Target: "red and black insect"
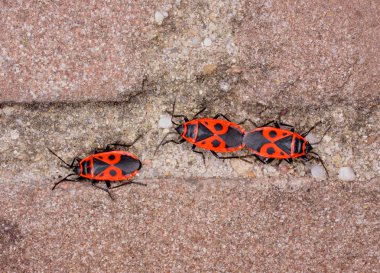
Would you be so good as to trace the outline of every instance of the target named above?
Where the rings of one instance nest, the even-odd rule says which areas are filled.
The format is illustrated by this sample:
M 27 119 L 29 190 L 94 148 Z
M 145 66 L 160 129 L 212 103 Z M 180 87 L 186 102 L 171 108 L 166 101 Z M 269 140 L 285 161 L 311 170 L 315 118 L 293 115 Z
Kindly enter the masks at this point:
M 244 147 L 243 140 L 246 131 L 239 125 L 247 121 L 245 120 L 238 124 L 233 123 L 224 115 L 219 113 L 212 118 L 197 118 L 206 108 L 203 109 L 193 116 L 193 119 L 189 120 L 187 116 L 183 115 L 174 115 L 175 102 L 171 114 L 171 122 L 178 127 L 174 128 L 176 132 L 171 132 L 166 135 L 158 146 L 155 152 L 155 155 L 159 147 L 169 143 L 181 144 L 185 142 L 191 143 L 193 152 L 201 154 L 204 160 L 205 160 L 203 152 L 195 150 L 196 147 L 211 151 L 212 154 L 219 159 L 241 158 L 238 156 L 221 157 L 216 153 L 221 153 L 234 152 L 240 150 Z M 180 134 L 180 140 L 169 140 L 165 141 L 166 137 L 171 134 Z M 183 118 L 183 122 L 179 124 L 173 121 L 173 118 Z M 225 120 L 218 119 L 222 116 Z
M 115 150 L 111 149 L 111 146 L 116 147 L 130 147 L 141 137 L 138 137 L 132 144 L 108 144 L 105 149 L 99 149 L 95 150 L 94 154 L 90 155 L 83 159 L 76 157 L 72 160 L 71 164 L 67 163 L 49 148 L 48 149 L 51 153 L 57 157 L 70 169 L 72 169 L 72 173 L 71 173 L 59 181 L 55 183 L 52 189 L 53 190 L 61 183 L 65 181 L 77 182 L 85 179 L 91 181 L 93 186 L 107 192 L 112 199 L 109 189 L 114 189 L 125 185 L 132 184 L 147 185 L 130 180 L 138 173 L 142 166 L 141 161 L 132 153 L 120 150 Z M 123 181 L 125 180 L 129 180 L 121 184 L 111 187 L 111 182 Z M 101 187 L 96 184 L 102 181 L 106 183 L 106 188 Z M 74 179 L 68 179 L 73 176 L 77 177 Z
M 321 142 L 328 129 L 326 131 L 320 140 L 316 143 L 310 144 L 305 138 L 320 122 L 315 125 L 306 132 L 300 134 L 296 132 L 293 126 L 275 121 L 274 120 L 245 134 L 243 142 L 250 151 L 252 151 L 254 156 L 263 163 L 267 164 L 271 163 L 274 159 L 284 160 L 291 164 L 294 158 L 301 158 L 306 160 L 317 159 L 323 166 L 327 174 L 328 174 L 327 170 L 322 160 L 319 155 L 311 150 L 313 149 L 312 145 L 317 144 Z M 280 128 L 280 125 L 291 127 L 290 130 Z M 273 123 L 274 127 L 267 126 Z M 311 153 L 314 157 L 308 157 Z

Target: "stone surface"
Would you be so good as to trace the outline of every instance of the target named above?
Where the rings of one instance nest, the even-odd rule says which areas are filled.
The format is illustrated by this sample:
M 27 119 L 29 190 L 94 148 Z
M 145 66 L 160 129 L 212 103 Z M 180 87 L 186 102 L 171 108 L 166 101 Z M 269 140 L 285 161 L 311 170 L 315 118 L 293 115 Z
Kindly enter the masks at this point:
M 298 186 L 287 185 L 283 188 L 273 187 L 269 179 L 257 180 L 185 180 L 145 180 L 147 187 L 131 186 L 115 190 L 116 202 L 111 201 L 106 194 L 85 184 L 69 186 L 71 190 L 59 189 L 53 192 L 47 186 L 47 180 L 7 184 L 8 191 L 2 192 L 0 219 L 1 235 L 1 247 L 0 264 L 3 272 L 43 271 L 139 272 L 247 272 L 251 271 L 292 272 L 352 271 L 375 272 L 379 266 L 379 232 L 378 228 L 379 192 L 368 191 L 365 187 L 350 187 L 343 184 L 316 184 L 306 179 L 298 181 Z
M 379 99 L 380 47 L 380 26 L 379 22 L 380 6 L 380 1 L 329 1 L 317 0 L 311 6 L 309 1 L 248 1 L 243 4 L 237 22 L 235 41 L 240 50 L 238 62 L 245 70 L 241 80 L 237 85 L 238 90 L 244 89 L 242 100 L 258 100 L 264 102 L 274 99 L 276 104 L 292 105 L 319 104 L 333 104 L 342 100 L 350 102 L 367 101 L 373 99 Z
M 379 1 L 314 1 L 312 6 L 306 1 L 163 1 L 111 1 L 103 2 L 0 1 L 0 189 L 0 272 L 235 272 L 376 272 L 379 266 L 380 119 L 379 78 Z M 323 160 L 330 174 L 326 180 L 318 181 L 312 177 L 311 170 L 315 162 L 263 165 L 252 159 L 252 164 L 239 161 L 218 160 L 207 152 L 205 165 L 199 154 L 192 153 L 190 144 L 168 144 L 154 152 L 162 137 L 173 129 L 158 129 L 160 117 L 170 110 L 176 99 L 176 113 L 190 117 L 206 106 L 205 117 L 223 113 L 235 122 L 248 118 L 261 125 L 281 115 L 284 122 L 295 125 L 296 132 L 304 132 L 321 120 L 311 136 L 317 140 L 327 131 L 321 143 L 313 147 Z M 115 190 L 116 201 L 112 202 L 105 193 L 92 187 L 87 183 L 63 183 L 52 193 L 52 184 L 70 172 L 46 148 L 50 148 L 68 162 L 75 156 L 85 157 L 108 143 L 129 143 L 138 135 L 144 136 L 129 150 L 139 156 L 144 165 L 135 180 L 147 183 L 147 187 L 133 185 Z M 338 173 L 341 166 L 351 166 L 356 176 L 354 182 L 339 181 Z M 249 131 L 253 126 L 247 122 L 243 127 Z M 30 103 L 15 104 L 9 101 Z
M 235 102 L 252 107 L 255 103 L 270 106 L 284 105 L 288 107 L 333 104 L 343 100 L 362 104 L 379 99 L 379 87 L 380 2 L 375 0 L 357 1 L 314 1 L 312 6 L 307 2 L 249 0 L 210 1 L 206 4 L 198 1 L 130 1 L 122 2 L 114 0 L 102 3 L 78 3 L 74 1 L 67 1 L 57 4 L 45 1 L 2 1 L 0 21 L 1 42 L 0 49 L 0 102 L 15 101 L 19 102 L 46 101 L 125 101 L 140 91 L 143 77 L 149 77 L 155 87 L 149 94 L 155 96 L 154 90 L 170 90 L 184 95 L 189 90 L 202 91 L 207 100 L 207 95 L 217 102 L 225 96 L 223 90 L 218 91 L 221 80 L 229 84 Z M 218 65 L 216 73 L 202 75 L 202 68 L 208 64 Z M 238 66 L 239 74 L 230 73 Z
M 31 177 L 42 179 L 59 173 L 64 175 L 66 170 L 61 168 L 58 160 L 46 150 L 48 146 L 68 162 L 76 156 L 84 157 L 97 148 L 103 148 L 109 143 L 130 143 L 139 135 L 144 135 L 131 150 L 143 160 L 150 160 L 152 165 L 140 172 L 141 178 L 201 178 L 248 178 L 251 170 L 257 178 L 285 176 L 290 179 L 304 176 L 311 177 L 311 168 L 317 161 L 306 162 L 305 166 L 297 159 L 290 170 L 275 167 L 277 163 L 265 165 L 251 159 L 253 165 L 239 160 L 219 160 L 205 151 L 206 164 L 203 164 L 201 155 L 191 152 L 191 144 L 176 145 L 171 143 L 158 148 L 156 155 L 154 153 L 162 138 L 169 132 L 173 133 L 166 138 L 177 140 L 179 136 L 174 129 L 159 129 L 158 122 L 167 110 L 172 111 L 172 101 L 168 101 L 167 106 L 160 109 L 160 104 L 167 100 L 166 96 L 155 98 L 142 94 L 133 98 L 130 102 L 116 103 L 47 104 L 25 105 L 3 105 L 0 109 L 0 127 L 3 128 L 0 137 L 0 170 L 2 179 L 12 180 L 16 176 L 18 181 L 28 182 Z M 337 178 L 339 170 L 335 159 L 339 154 L 339 162 L 352 167 L 356 175 L 356 183 L 364 183 L 380 174 L 380 141 L 375 141 L 370 144 L 362 140 L 379 132 L 380 104 L 365 109 L 334 105 L 309 112 L 291 111 L 285 116 L 287 123 L 294 124 L 297 131 L 307 131 L 310 124 L 314 124 L 320 119 L 327 121 L 315 128 L 314 134 L 319 137 L 326 132 L 326 127 L 331 126 L 321 143 L 312 149 L 320 155 L 332 179 Z M 212 116 L 228 108 L 227 104 L 216 107 L 212 104 L 198 105 L 191 101 L 191 94 L 177 101 L 176 112 L 196 113 L 203 107 L 207 108 L 203 116 Z M 346 112 L 347 118 L 342 119 L 338 113 L 342 111 Z M 236 154 L 240 155 L 249 154 L 249 150 L 245 149 Z M 231 120 L 242 120 L 236 116 L 230 115 Z M 252 126 L 248 123 L 242 126 L 247 130 Z M 306 125 L 299 125 L 300 116 Z M 238 104 L 233 112 L 238 112 Z M 369 119 L 359 119 L 370 115 Z M 252 112 L 246 116 L 254 116 Z M 289 166 L 284 161 L 282 165 Z M 181 121 L 176 117 L 175 122 Z
M 301 271 L 348 271 L 375 272 L 379 265 L 379 229 L 378 220 L 380 183 L 379 178 L 379 141 L 368 143 L 362 140 L 378 132 L 379 104 L 369 109 L 344 107 L 347 115 L 362 117 L 371 113 L 371 117 L 360 122 L 351 118 L 341 120 L 340 108 L 336 106 L 317 111 L 303 113 L 304 120 L 313 125 L 317 116 L 328 117 L 332 126 L 322 143 L 314 148 L 322 157 L 330 173 L 330 178 L 323 181 L 314 180 L 310 172 L 311 164 L 303 165 L 297 160 L 285 171 L 272 165 L 263 165 L 255 161 L 251 166 L 244 162 L 218 160 L 207 153 L 205 166 L 199 155 L 190 152 L 191 145 L 166 145 L 154 156 L 154 150 L 166 131 L 157 128 L 158 121 L 166 109 L 155 111 L 157 103 L 165 102 L 166 96 L 158 101 L 142 95 L 133 98 L 129 103 L 111 103 L 3 105 L 0 110 L 0 125 L 3 130 L 0 136 L 0 204 L 2 208 L 0 215 L 0 264 L 3 272 L 38 271 L 149 272 L 252 271 L 290 272 Z M 147 188 L 136 185 L 120 188 L 114 191 L 116 201 L 112 202 L 107 194 L 90 186 L 88 182 L 76 183 L 63 183 L 54 191 L 50 191 L 53 183 L 69 172 L 45 147 L 49 147 L 68 162 L 75 156 L 83 157 L 98 147 L 114 142 L 131 142 L 139 133 L 144 135 L 130 150 L 145 163 L 136 180 L 147 183 Z M 357 175 L 354 182 L 342 182 L 337 179 L 338 170 L 331 161 L 334 154 L 340 154 L 343 162 L 350 161 Z M 291 111 L 285 117 L 296 124 L 299 114 Z M 178 102 L 177 109 L 196 108 L 195 104 L 186 105 Z M 315 132 L 317 136 L 324 133 L 326 124 L 322 124 Z M 212 113 L 219 112 L 210 105 Z
M 120 100 L 140 90 L 147 59 L 143 56 L 150 43 L 147 38 L 153 15 L 153 7 L 149 1 L 127 1 L 123 3 L 115 1 L 101 3 L 91 2 L 64 1 L 59 4 L 47 1 L 1 1 L 0 31 L 1 35 L 0 54 L 0 101 L 15 101 L 19 102 L 46 101 Z

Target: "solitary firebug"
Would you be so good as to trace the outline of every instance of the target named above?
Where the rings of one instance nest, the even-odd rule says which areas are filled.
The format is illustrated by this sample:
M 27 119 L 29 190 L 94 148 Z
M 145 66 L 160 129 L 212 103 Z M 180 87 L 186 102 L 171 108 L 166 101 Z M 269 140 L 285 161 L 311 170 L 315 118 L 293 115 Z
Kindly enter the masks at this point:
M 52 189 L 53 190 L 61 183 L 65 181 L 77 182 L 83 180 L 87 180 L 91 181 L 93 186 L 107 192 L 112 199 L 112 196 L 109 190 L 133 183 L 141 185 L 147 185 L 142 183 L 130 180 L 138 173 L 142 166 L 141 162 L 136 155 L 126 151 L 110 149 L 113 147 L 130 147 L 142 136 L 139 136 L 132 144 L 108 144 L 105 149 L 97 149 L 94 153 L 82 159 L 78 157 L 75 157 L 70 164 L 67 163 L 52 150 L 48 148 L 49 151 L 63 162 L 72 172 L 59 181 L 55 183 Z M 111 182 L 119 182 L 125 180 L 129 180 L 116 186 L 111 187 Z M 97 185 L 97 184 L 103 181 L 106 185 L 106 189 Z M 68 179 L 73 176 L 77 177 L 73 179 Z

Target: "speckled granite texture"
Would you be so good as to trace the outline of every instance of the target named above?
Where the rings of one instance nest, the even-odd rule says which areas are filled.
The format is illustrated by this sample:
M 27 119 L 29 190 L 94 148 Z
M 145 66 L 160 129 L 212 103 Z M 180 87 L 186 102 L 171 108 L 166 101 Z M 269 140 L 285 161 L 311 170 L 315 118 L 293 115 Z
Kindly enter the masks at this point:
M 0 272 L 378 272 L 380 267 L 380 94 L 379 90 L 380 1 L 270 1 L 266 0 L 190 1 L 20 1 L 2 0 L 0 7 Z M 166 145 L 153 154 L 161 138 L 171 129 L 158 129 L 159 117 L 169 111 L 176 98 L 176 112 L 190 116 L 205 106 L 207 117 L 223 112 L 236 122 L 248 117 L 260 125 L 281 116 L 284 122 L 295 125 L 297 131 L 304 131 L 321 120 L 312 137 L 317 140 L 332 125 L 323 140 L 315 149 L 322 156 L 331 177 L 319 182 L 309 172 L 316 162 L 263 165 L 257 162 L 250 164 L 238 160 L 220 161 L 208 154 L 204 165 L 199 155 L 191 152 L 191 145 Z M 143 161 L 143 167 L 136 180 L 147 183 L 147 187 L 135 185 L 116 189 L 114 202 L 103 192 L 93 188 L 87 183 L 62 183 L 55 191 L 51 191 L 52 184 L 68 172 L 45 148 L 50 147 L 66 160 L 86 155 L 108 143 L 132 141 L 139 134 L 144 135 L 131 150 Z M 350 167 L 355 174 L 352 182 L 339 181 L 338 173 L 341 167 Z
M 236 1 L 145 1 L 132 1 L 81 2 L 75 1 L 1 1 L 0 6 L 0 101 L 30 102 L 35 101 L 76 101 L 80 100 L 107 101 L 127 100 L 129 96 L 138 93 L 144 75 L 151 78 L 157 89 L 187 93 L 190 89 L 197 93 L 212 95 L 218 90 L 228 90 L 237 103 L 256 101 L 267 103 L 273 100 L 278 103 L 286 101 L 290 105 L 305 104 L 304 97 L 309 97 L 308 104 L 319 103 L 334 103 L 343 100 L 351 102 L 379 99 L 380 27 L 379 22 L 380 4 L 377 0 L 355 1 Z M 209 65 L 215 69 L 203 69 Z
M 132 187 L 120 189 L 115 193 L 118 201 L 112 202 L 105 193 L 97 191 L 85 185 L 73 185 L 70 191 L 60 190 L 53 192 L 42 182 L 33 181 L 33 186 L 23 183 L 13 184 L 1 198 L 1 254 L 0 262 L 3 272 L 52 272 L 76 272 L 80 271 L 105 272 L 299 272 L 376 272 L 379 265 L 379 192 L 348 184 L 333 182 L 316 184 L 306 180 L 298 180 L 298 186 L 274 187 L 272 179 L 250 180 L 192 180 L 171 180 L 147 181 L 148 187 Z

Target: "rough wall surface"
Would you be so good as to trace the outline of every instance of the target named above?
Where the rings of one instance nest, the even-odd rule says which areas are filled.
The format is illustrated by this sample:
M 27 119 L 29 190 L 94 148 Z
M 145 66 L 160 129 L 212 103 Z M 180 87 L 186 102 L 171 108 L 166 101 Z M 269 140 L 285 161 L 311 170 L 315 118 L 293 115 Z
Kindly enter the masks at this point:
M 377 272 L 380 267 L 380 226 L 379 222 L 380 186 L 380 94 L 379 89 L 380 1 L 374 1 L 144 1 L 47 1 L 6 1 L 0 1 L 0 134 L 0 268 L 2 272 L 324 272 Z M 158 129 L 158 121 L 177 99 L 176 112 L 191 116 L 204 106 L 208 117 L 223 112 L 236 122 L 248 117 L 260 125 L 274 119 L 281 113 L 283 122 L 296 125 L 296 131 L 305 131 L 318 122 L 322 121 L 311 136 L 316 142 L 331 124 L 323 141 L 314 148 L 321 155 L 331 177 L 319 182 L 309 173 L 315 162 L 263 165 L 257 162 L 250 164 L 240 160 L 220 161 L 208 154 L 204 165 L 199 154 L 192 153 L 190 144 L 163 146 L 154 154 L 157 144 L 170 129 Z M 50 190 L 53 183 L 69 172 L 46 148 L 51 148 L 67 161 L 76 156 L 82 157 L 111 142 L 130 142 L 139 134 L 144 136 L 130 150 L 143 161 L 143 168 L 136 180 L 147 183 L 146 187 L 135 185 L 116 189 L 114 202 L 103 192 L 93 188 L 87 183 L 63 183 L 54 191 Z M 355 172 L 355 179 L 349 182 L 338 180 L 338 170 L 347 165 Z
M 218 272 L 249 271 L 292 272 L 296 271 L 315 272 L 332 271 L 359 272 L 376 272 L 379 265 L 380 153 L 379 121 L 380 113 L 378 104 L 367 109 L 335 106 L 303 113 L 290 111 L 285 120 L 297 124 L 299 129 L 306 129 L 321 117 L 333 125 L 322 142 L 316 149 L 323 158 L 331 177 L 323 181 L 314 180 L 310 175 L 311 162 L 296 161 L 292 166 L 286 163 L 266 165 L 256 162 L 248 164 L 239 160 L 221 161 L 207 153 L 205 165 L 199 155 L 191 152 L 189 144 L 166 146 L 160 148 L 154 157 L 153 152 L 166 131 L 157 128 L 157 122 L 163 112 L 154 109 L 155 101 L 149 97 L 137 96 L 128 103 L 115 104 L 103 103 L 90 103 L 82 105 L 55 104 L 45 105 L 7 105 L 0 108 L 1 139 L 0 168 L 1 208 L 0 215 L 1 245 L 0 264 L 3 272 L 43 271 L 144 272 L 190 272 L 209 271 Z M 90 187 L 89 183 L 63 183 L 54 191 L 50 191 L 53 183 L 70 172 L 45 147 L 50 147 L 68 162 L 75 156 L 86 157 L 93 149 L 111 142 L 131 142 L 139 133 L 144 136 L 130 151 L 138 155 L 145 164 L 136 180 L 147 183 L 146 187 L 131 185 L 114 191 L 114 203 L 104 192 Z M 338 169 L 344 166 L 352 167 L 357 175 L 355 181 L 345 182 L 338 180 Z M 326 122 L 314 132 L 317 139 L 326 128 Z M 210 108 L 214 113 L 225 108 Z M 298 122 L 302 116 L 303 125 Z
M 376 272 L 379 265 L 379 239 L 378 232 L 379 192 L 343 183 L 311 184 L 306 180 L 297 180 L 298 184 L 281 188 L 272 186 L 273 179 L 249 180 L 167 180 L 150 181 L 148 187 L 131 187 L 117 190 L 117 201 L 112 202 L 105 193 L 97 192 L 83 185 L 73 185 L 70 190 L 51 192 L 44 182 L 33 180 L 33 186 L 25 184 L 13 184 L 1 197 L 1 249 L 0 264 L 3 272 L 148 272 L 308 272 Z
M 305 96 L 308 104 L 333 104 L 343 100 L 351 102 L 379 100 L 379 85 L 380 3 L 376 1 L 301 1 L 232 1 L 118 1 L 82 3 L 75 1 L 52 2 L 48 1 L 1 1 L 0 20 L 1 41 L 0 56 L 0 101 L 30 102 L 35 101 L 115 101 L 126 100 L 140 89 L 141 80 L 148 76 L 157 88 L 185 93 L 191 90 L 208 96 L 227 90 L 239 104 L 245 101 L 252 103 L 260 102 L 267 104 L 273 100 L 278 104 L 285 102 L 289 105 L 305 104 Z

